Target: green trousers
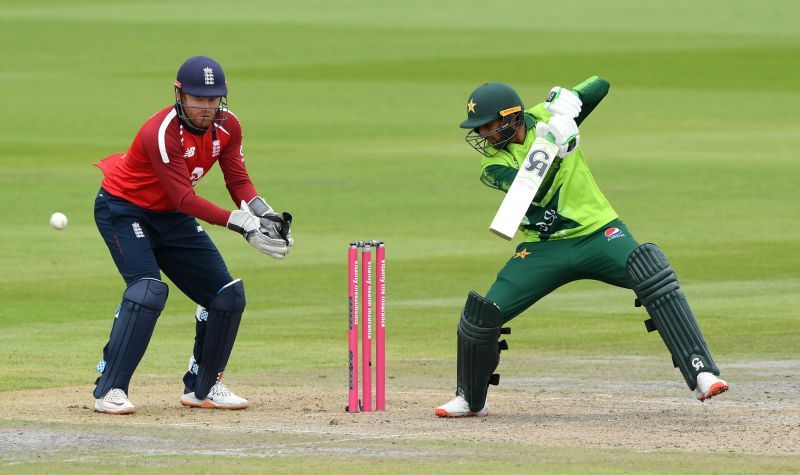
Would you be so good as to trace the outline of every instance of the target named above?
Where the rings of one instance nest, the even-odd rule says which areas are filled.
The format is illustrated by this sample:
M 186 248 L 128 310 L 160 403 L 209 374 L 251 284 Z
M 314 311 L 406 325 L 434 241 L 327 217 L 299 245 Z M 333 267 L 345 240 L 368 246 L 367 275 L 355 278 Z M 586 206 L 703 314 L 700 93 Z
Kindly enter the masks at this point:
M 627 276 L 626 263 L 629 255 L 639 245 L 622 221 L 615 220 L 591 234 L 569 239 L 535 242 L 524 242 L 519 245 L 515 254 L 501 270 L 486 296 L 487 300 L 494 302 L 501 309 L 504 323 L 521 313 L 543 297 L 559 287 L 574 280 L 587 279 L 597 280 L 625 288 L 631 288 Z

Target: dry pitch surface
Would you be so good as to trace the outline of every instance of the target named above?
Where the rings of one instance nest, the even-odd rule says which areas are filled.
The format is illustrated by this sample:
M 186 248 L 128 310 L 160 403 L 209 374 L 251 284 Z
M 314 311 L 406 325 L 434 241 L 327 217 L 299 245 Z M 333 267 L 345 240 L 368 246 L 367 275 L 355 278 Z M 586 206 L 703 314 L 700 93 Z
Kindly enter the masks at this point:
M 444 379 L 425 380 L 414 389 L 414 381 L 397 378 L 390 380 L 389 410 L 383 413 L 349 414 L 343 412 L 347 391 L 336 381 L 295 382 L 290 386 L 259 386 L 253 381 L 230 383 L 240 393 L 250 398 L 253 407 L 243 411 L 217 411 L 182 408 L 178 402 L 180 386 L 144 376 L 131 395 L 140 412 L 130 416 L 110 416 L 91 412 L 90 386 L 1 393 L 0 401 L 4 413 L 0 422 L 0 468 L 20 468 L 46 460 L 68 463 L 100 461 L 109 453 L 136 458 L 166 456 L 208 456 L 258 459 L 280 457 L 342 457 L 394 459 L 466 458 L 474 455 L 473 448 L 479 442 L 498 443 L 519 453 L 551 447 L 583 449 L 626 449 L 639 453 L 728 453 L 770 456 L 800 455 L 800 360 L 728 362 L 726 372 L 732 391 L 706 403 L 696 402 L 661 360 L 654 358 L 548 358 L 525 362 L 509 357 L 501 386 L 491 391 L 492 414 L 488 418 L 439 419 L 432 415 L 434 407 L 448 399 L 448 392 L 431 387 Z M 629 380 L 617 380 L 618 368 L 628 368 Z M 800 463 L 800 459 L 789 457 L 790 463 Z

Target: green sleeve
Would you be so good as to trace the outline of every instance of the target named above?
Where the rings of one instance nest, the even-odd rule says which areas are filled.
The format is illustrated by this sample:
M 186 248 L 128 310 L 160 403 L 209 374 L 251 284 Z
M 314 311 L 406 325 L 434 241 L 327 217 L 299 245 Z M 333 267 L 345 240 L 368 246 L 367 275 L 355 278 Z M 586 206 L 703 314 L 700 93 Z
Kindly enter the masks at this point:
M 501 165 L 489 165 L 483 169 L 481 176 L 481 181 L 486 185 L 493 188 L 507 193 L 518 172 L 517 168 Z M 547 192 L 551 186 L 555 177 L 559 170 L 563 159 L 557 156 L 540 186 L 539 190 L 533 200 L 534 202 L 538 202 Z
M 592 76 L 571 89 L 578 95 L 582 102 L 582 110 L 575 120 L 578 125 L 589 115 L 608 93 L 611 84 L 606 80 L 598 76 Z
M 487 186 L 507 192 L 515 178 L 518 171 L 518 169 L 509 166 L 499 165 L 489 165 L 482 170 L 481 181 Z

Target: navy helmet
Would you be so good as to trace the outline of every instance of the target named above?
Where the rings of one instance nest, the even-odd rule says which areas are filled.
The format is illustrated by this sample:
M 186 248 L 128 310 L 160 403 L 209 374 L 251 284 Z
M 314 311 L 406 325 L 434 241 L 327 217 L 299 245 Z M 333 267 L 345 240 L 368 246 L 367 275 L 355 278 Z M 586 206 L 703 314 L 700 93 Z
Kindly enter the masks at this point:
M 183 103 L 183 93 L 193 96 L 202 97 L 219 98 L 219 102 L 213 109 L 215 110 L 212 122 L 219 126 L 228 117 L 224 113 L 227 109 L 227 86 L 223 69 L 219 63 L 207 56 L 193 56 L 184 61 L 178 70 L 177 77 L 174 83 L 176 94 L 175 110 L 185 126 L 195 133 L 203 133 L 207 128 L 200 128 L 187 117 L 186 110 L 190 107 Z M 216 126 L 213 132 L 216 141 Z M 203 109 L 194 106 L 190 109 Z
M 223 69 L 219 63 L 211 58 L 206 56 L 193 56 L 184 61 L 178 71 L 175 83 L 175 87 L 182 92 L 195 96 L 202 97 L 223 97 L 228 95 L 227 86 Z

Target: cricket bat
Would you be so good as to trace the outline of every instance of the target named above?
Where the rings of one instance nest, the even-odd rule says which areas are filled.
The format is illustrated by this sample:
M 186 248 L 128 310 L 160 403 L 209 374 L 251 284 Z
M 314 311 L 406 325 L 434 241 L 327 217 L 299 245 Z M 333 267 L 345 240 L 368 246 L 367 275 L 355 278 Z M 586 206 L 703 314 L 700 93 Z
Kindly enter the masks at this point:
M 530 150 L 520 168 L 495 216 L 489 228 L 491 232 L 507 240 L 512 240 L 527 211 L 538 191 L 559 150 L 558 146 L 542 137 L 537 137 L 534 141 Z

